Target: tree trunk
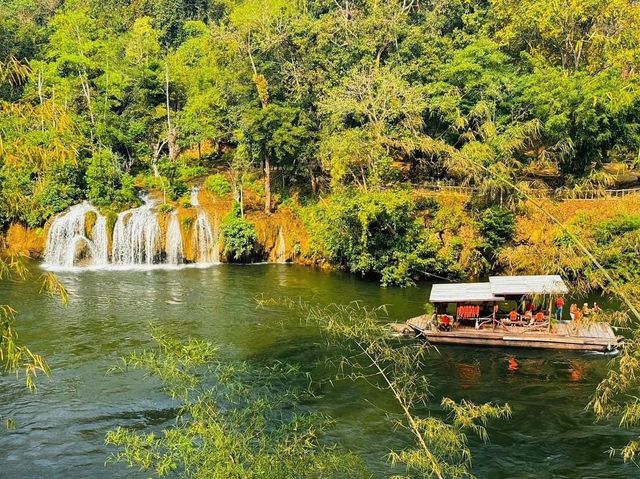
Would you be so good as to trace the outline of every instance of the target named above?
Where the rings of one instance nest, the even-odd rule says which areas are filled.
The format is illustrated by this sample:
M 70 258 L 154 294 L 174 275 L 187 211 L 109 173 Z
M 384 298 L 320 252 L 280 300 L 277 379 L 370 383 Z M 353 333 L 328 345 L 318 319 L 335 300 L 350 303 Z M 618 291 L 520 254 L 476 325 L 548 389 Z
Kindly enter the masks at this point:
M 269 156 L 265 151 L 264 162 L 264 175 L 265 197 L 265 213 L 271 213 L 271 176 L 270 174 L 271 170 L 271 166 Z
M 309 172 L 312 194 L 315 197 L 317 194 L 318 187 L 317 184 L 317 180 L 314 174 L 313 169 L 311 165 L 309 165 Z
M 169 158 L 171 162 L 175 162 L 180 151 L 180 149 L 177 143 L 177 132 L 171 121 L 170 110 L 169 72 L 168 63 L 165 66 L 165 95 L 167 119 L 167 140 L 169 151 Z

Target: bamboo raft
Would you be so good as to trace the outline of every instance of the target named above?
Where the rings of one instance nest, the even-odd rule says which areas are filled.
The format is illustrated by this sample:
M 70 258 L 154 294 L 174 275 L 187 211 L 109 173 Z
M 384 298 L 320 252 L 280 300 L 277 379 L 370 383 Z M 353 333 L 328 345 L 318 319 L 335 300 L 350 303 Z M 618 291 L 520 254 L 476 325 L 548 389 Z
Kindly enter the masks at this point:
M 602 322 L 587 323 L 580 325 L 568 322 L 560 322 L 554 325 L 550 332 L 547 327 L 541 328 L 522 326 L 510 326 L 499 323 L 489 327 L 485 326 L 478 329 L 472 326 L 455 325 L 451 331 L 439 331 L 425 314 L 424 315 L 409 319 L 404 325 L 392 325 L 394 330 L 408 334 L 414 334 L 422 337 L 434 344 L 469 345 L 482 346 L 530 348 L 593 351 L 606 352 L 616 350 L 624 339 L 616 335 L 610 325 Z

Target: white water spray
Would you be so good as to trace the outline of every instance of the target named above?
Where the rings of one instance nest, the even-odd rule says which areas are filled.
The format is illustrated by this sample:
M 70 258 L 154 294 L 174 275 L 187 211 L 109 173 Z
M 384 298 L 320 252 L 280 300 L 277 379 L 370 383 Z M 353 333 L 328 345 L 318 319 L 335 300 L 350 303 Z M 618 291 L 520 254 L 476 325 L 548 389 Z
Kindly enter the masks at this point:
M 94 207 L 87 202 L 83 202 L 58 215 L 53 221 L 49 230 L 45 249 L 44 262 L 47 266 L 73 267 L 79 265 L 102 265 L 108 263 L 106 220 Z M 95 215 L 95 222 L 90 232 L 86 232 L 86 218 L 90 213 Z
M 212 228 L 208 216 L 204 210 L 199 209 L 197 218 L 194 224 L 194 247 L 196 254 L 196 261 L 202 263 L 219 263 L 219 250 L 217 238 L 218 237 L 217 228 Z
M 175 210 L 171 215 L 167 229 L 165 250 L 166 256 L 166 263 L 174 265 L 182 263 L 183 259 L 183 245 L 182 238 L 178 216 Z
M 112 263 L 122 265 L 134 265 L 145 264 L 149 265 L 158 262 L 161 249 L 161 233 L 156 212 L 152 209 L 154 204 L 146 199 L 142 207 L 132 209 L 119 213 L 114 229 L 113 234 Z
M 199 199 L 199 194 L 200 188 L 198 187 L 193 187 L 191 191 L 190 198 L 190 204 L 194 207 L 198 207 L 200 206 Z

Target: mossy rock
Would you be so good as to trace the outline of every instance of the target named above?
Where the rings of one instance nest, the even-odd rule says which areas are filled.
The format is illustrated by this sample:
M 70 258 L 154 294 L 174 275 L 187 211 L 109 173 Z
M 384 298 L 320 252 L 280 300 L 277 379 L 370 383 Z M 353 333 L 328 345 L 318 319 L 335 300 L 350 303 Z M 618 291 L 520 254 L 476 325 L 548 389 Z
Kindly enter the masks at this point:
M 88 211 L 85 216 L 84 228 L 85 232 L 85 236 L 90 239 L 93 239 L 93 232 L 95 225 L 97 221 L 97 213 L 93 211 Z

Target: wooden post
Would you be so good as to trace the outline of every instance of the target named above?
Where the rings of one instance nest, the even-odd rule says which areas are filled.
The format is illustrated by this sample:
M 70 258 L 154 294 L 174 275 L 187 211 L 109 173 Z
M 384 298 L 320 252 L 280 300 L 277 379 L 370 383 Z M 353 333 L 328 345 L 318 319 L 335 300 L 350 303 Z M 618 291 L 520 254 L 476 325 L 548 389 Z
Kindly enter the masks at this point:
M 553 300 L 554 296 L 550 294 L 549 299 L 550 302 L 549 307 L 549 320 L 548 331 L 551 332 L 552 330 L 552 326 L 551 328 L 552 323 L 552 319 L 553 305 L 554 301 Z

